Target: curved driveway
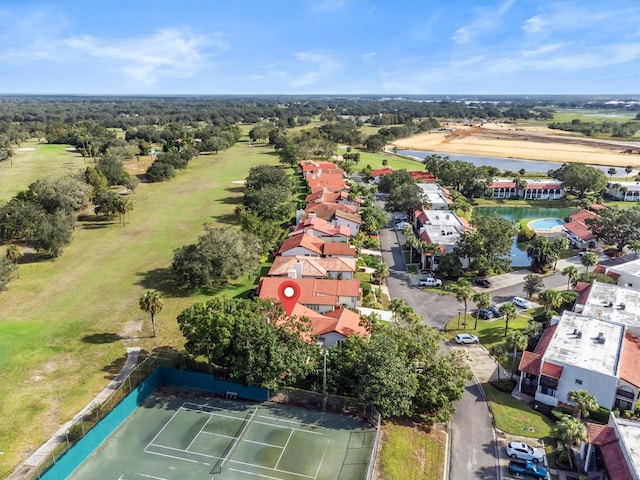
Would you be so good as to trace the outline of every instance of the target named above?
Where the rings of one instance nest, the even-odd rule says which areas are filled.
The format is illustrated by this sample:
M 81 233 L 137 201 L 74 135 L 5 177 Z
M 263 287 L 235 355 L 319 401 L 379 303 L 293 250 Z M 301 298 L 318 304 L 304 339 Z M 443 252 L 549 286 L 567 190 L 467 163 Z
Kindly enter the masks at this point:
M 468 384 L 461 400 L 456 403 L 456 412 L 451 423 L 451 449 L 449 471 L 449 479 L 477 479 L 488 480 L 499 479 L 499 471 L 497 445 L 491 420 L 481 387 L 472 379 Z M 456 315 L 460 306 L 454 296 L 434 294 L 413 286 L 407 273 L 402 253 L 398 244 L 395 232 L 389 228 L 380 230 L 381 251 L 384 262 L 389 266 L 390 274 L 387 283 L 391 298 L 402 298 L 417 313 L 423 316 L 426 324 L 441 330 L 449 319 Z

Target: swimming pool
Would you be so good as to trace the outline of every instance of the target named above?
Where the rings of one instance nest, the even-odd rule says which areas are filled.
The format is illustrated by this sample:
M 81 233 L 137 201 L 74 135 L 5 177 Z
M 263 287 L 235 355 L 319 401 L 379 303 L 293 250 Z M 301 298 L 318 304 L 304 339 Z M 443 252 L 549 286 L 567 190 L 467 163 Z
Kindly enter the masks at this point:
M 564 224 L 564 221 L 558 218 L 546 218 L 544 219 L 535 220 L 531 223 L 531 227 L 535 230 L 541 230 L 552 229 L 560 226 Z

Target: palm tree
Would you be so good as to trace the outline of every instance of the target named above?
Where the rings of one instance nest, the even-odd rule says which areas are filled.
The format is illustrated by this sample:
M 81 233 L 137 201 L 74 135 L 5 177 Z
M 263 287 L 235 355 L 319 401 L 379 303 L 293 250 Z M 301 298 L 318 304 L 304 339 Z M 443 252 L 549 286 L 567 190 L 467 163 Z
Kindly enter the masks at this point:
M 574 412 L 574 416 L 579 419 L 588 417 L 590 412 L 595 411 L 599 409 L 599 405 L 595 397 L 586 390 L 585 389 L 570 391 L 567 395 L 567 399 L 574 404 L 575 409 Z
M 430 271 L 433 272 L 433 260 L 436 254 L 441 252 L 439 244 L 424 241 L 420 241 L 418 245 L 418 249 L 422 256 L 422 269 L 426 269 L 426 258 L 428 255 L 431 259 L 430 264 Z
M 622 200 L 625 201 L 626 199 L 627 194 L 629 190 L 628 187 L 624 186 L 622 186 L 619 190 L 623 197 Z
M 607 170 L 607 174 L 609 175 L 611 181 L 612 176 L 616 174 L 617 172 L 618 171 L 614 168 L 610 168 Z
M 545 308 L 545 312 L 548 312 L 553 309 L 554 310 L 558 309 L 563 303 L 563 297 L 561 293 L 555 290 L 545 290 L 538 295 L 538 300 Z
M 552 431 L 555 437 L 561 441 L 566 445 L 577 445 L 579 442 L 587 439 L 587 431 L 585 426 L 579 419 L 566 415 L 559 420 L 553 428 Z M 571 455 L 568 455 L 571 468 L 573 468 L 573 463 L 571 459 Z
M 633 167 L 631 166 L 626 166 L 625 169 L 626 176 L 625 179 L 628 179 L 629 174 L 633 171 Z
M 413 248 L 417 246 L 419 242 L 416 236 L 412 234 L 408 236 L 407 235 L 405 242 L 406 245 L 409 246 L 410 250 L 409 257 L 409 263 L 413 263 Z
M 533 271 L 539 270 L 544 271 L 557 260 L 558 254 L 556 248 L 546 237 L 540 236 L 536 236 L 527 249 L 527 255 L 531 260 L 531 266 Z
M 513 319 L 517 316 L 518 312 L 517 307 L 512 303 L 504 303 L 500 308 L 500 310 L 503 315 L 505 319 L 505 328 L 504 335 L 506 338 L 507 334 L 509 321 Z
M 399 298 L 395 298 L 390 301 L 389 308 L 393 313 L 393 317 L 396 323 L 400 324 L 402 320 L 405 320 L 406 316 L 412 309 L 407 305 L 405 301 Z
M 490 350 L 489 354 L 493 357 L 497 364 L 498 382 L 500 379 L 500 371 L 501 365 L 508 357 L 506 352 L 501 345 L 494 345 Z
M 389 276 L 389 268 L 386 264 L 382 263 L 381 263 L 377 265 L 375 270 L 373 274 L 374 278 L 377 279 L 379 287 L 380 286 L 382 286 L 385 281 Z
M 581 262 L 585 267 L 585 273 L 588 272 L 589 267 L 598 265 L 598 258 L 596 254 L 592 252 L 586 252 L 582 257 Z
M 466 318 L 468 307 L 468 301 L 472 299 L 473 293 L 470 282 L 463 278 L 459 278 L 453 288 L 455 292 L 456 298 L 458 301 L 464 304 L 464 317 L 466 323 Z
M 474 330 L 477 329 L 477 325 L 479 316 L 480 309 L 487 308 L 491 305 L 491 299 L 489 294 L 485 292 L 478 292 L 473 295 L 472 300 L 476 303 L 477 309 L 475 319 Z
M 518 350 L 524 351 L 528 344 L 528 337 L 520 331 L 515 331 L 510 334 L 508 339 L 508 343 L 513 349 L 513 353 L 511 373 L 511 377 L 513 377 L 515 370 L 515 363 L 517 358 L 517 354 Z
M 554 266 L 554 271 L 557 266 L 557 262 L 560 257 L 560 252 L 569 248 L 569 240 L 564 236 L 556 238 L 553 242 L 553 246 L 556 251 Z
M 139 306 L 141 310 L 151 315 L 151 320 L 153 331 L 153 336 L 156 337 L 155 324 L 155 315 L 161 312 L 163 306 L 163 302 L 161 293 L 155 290 L 151 289 L 145 292 L 139 301 Z
M 8 245 L 6 252 L 6 258 L 10 261 L 14 263 L 16 267 L 16 273 L 19 279 L 19 270 L 17 266 L 19 259 L 23 256 L 19 249 L 18 245 L 11 243 L 13 244 Z
M 569 290 L 571 282 L 578 276 L 579 272 L 578 268 L 574 266 L 567 266 L 562 270 L 561 274 L 568 277 L 567 290 Z

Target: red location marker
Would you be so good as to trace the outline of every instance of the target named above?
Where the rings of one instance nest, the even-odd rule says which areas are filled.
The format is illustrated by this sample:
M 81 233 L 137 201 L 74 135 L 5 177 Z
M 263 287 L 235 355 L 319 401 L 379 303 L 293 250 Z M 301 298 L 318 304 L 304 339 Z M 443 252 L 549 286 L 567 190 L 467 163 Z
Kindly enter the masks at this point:
M 284 281 L 280 286 L 278 290 L 278 294 L 281 302 L 287 315 L 290 316 L 300 295 L 300 288 L 295 282 L 291 281 Z

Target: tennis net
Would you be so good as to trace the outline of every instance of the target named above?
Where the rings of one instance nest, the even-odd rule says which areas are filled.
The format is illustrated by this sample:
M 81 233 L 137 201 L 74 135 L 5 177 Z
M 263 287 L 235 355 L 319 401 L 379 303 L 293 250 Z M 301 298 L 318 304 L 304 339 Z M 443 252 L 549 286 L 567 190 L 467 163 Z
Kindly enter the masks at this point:
M 217 474 L 222 472 L 222 470 L 226 465 L 242 439 L 243 436 L 253 422 L 254 419 L 258 413 L 259 407 L 256 407 L 254 411 L 242 423 L 235 437 L 221 457 L 212 468 L 210 474 Z

